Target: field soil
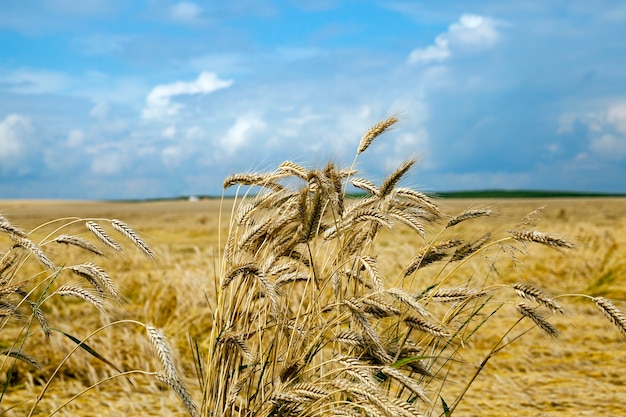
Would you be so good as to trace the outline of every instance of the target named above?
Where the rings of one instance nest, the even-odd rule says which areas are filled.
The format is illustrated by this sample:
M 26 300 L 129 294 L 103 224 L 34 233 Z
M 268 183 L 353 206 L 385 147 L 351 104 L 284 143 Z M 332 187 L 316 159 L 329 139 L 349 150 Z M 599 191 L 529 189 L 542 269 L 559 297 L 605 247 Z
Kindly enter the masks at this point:
M 167 336 L 192 395 L 200 398 L 190 340 L 203 348 L 203 337 L 211 328 L 210 318 L 221 251 L 234 201 L 228 200 L 125 202 L 29 201 L 0 200 L 0 213 L 13 224 L 29 232 L 43 224 L 47 226 L 32 232 L 43 239 L 58 226 L 79 219 L 93 219 L 100 222 L 119 218 L 134 228 L 158 256 L 153 262 L 127 243 L 122 252 L 107 251 L 104 258 L 87 258 L 81 252 L 68 249 L 57 253 L 57 263 L 99 262 L 120 289 L 122 302 L 111 307 L 108 315 L 77 301 L 52 302 L 47 313 L 51 326 L 82 339 L 98 328 L 119 320 L 135 320 L 159 327 Z M 455 414 L 461 416 L 559 416 L 626 415 L 626 338 L 602 316 L 590 298 L 571 296 L 556 298 L 565 306 L 566 314 L 549 317 L 560 333 L 556 339 L 529 325 L 523 329 L 528 332 L 516 341 L 512 335 L 502 341 L 510 344 L 491 359 L 471 385 Z M 468 271 L 490 287 L 520 282 L 531 284 L 550 294 L 585 294 L 610 298 L 621 311 L 626 311 L 626 198 L 564 199 L 442 200 L 438 202 L 446 213 L 455 215 L 469 208 L 488 208 L 495 211 L 492 217 L 462 223 L 457 231 L 472 240 L 488 232 L 504 232 L 520 223 L 526 215 L 541 207 L 546 207 L 534 216 L 533 229 L 564 237 L 575 244 L 574 249 L 555 249 L 540 245 L 530 246 L 507 261 L 487 271 L 478 266 Z M 10 372 L 5 360 L 0 376 L 8 384 L 0 405 L 0 415 L 24 416 L 35 406 L 32 415 L 49 415 L 92 384 L 117 373 L 80 348 L 61 366 L 39 403 L 35 400 L 63 358 L 76 346 L 66 337 L 54 333 L 49 339 L 35 333 L 25 349 L 44 363 L 39 371 L 21 363 Z M 177 397 L 151 376 L 139 372 L 100 383 L 60 410 L 58 415 L 72 416 L 187 415 Z M 158 371 L 159 363 L 141 327 L 125 321 L 103 330 L 90 339 L 90 346 L 124 370 Z M 442 382 L 441 397 L 450 404 L 463 389 L 487 354 L 519 316 L 513 303 L 505 304 L 462 350 L 462 365 Z M 376 250 L 390 268 L 400 268 L 398 259 L 413 257 L 425 242 L 412 238 L 400 239 L 391 235 Z M 89 240 L 94 237 L 77 222 L 67 231 Z M 2 343 L 5 348 L 13 333 L 3 331 Z M 0 236 L 2 252 L 11 240 Z M 38 274 L 35 264 L 31 273 Z M 492 258 L 482 262 L 491 265 Z M 61 222 L 45 223 L 64 218 Z

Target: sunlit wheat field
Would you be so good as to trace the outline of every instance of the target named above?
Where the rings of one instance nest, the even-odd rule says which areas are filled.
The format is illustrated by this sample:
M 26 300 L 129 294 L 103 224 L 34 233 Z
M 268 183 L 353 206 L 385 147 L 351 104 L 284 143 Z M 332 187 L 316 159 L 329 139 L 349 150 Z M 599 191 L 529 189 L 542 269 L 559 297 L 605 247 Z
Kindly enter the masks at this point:
M 0 213 L 25 232 L 58 218 L 119 219 L 133 227 L 156 254 L 154 261 L 130 246 L 118 253 L 105 247 L 103 256 L 93 256 L 93 261 L 104 268 L 118 286 L 120 301 L 108 304 L 105 313 L 70 297 L 44 305 L 50 326 L 82 340 L 97 328 L 117 320 L 134 320 L 158 327 L 168 339 L 182 379 L 195 399 L 201 397 L 194 354 L 208 349 L 213 310 L 216 306 L 216 278 L 235 200 L 208 199 L 197 201 L 110 202 L 41 201 L 0 201 Z M 625 336 L 598 313 L 598 308 L 587 298 L 564 299 L 565 313 L 549 317 L 559 336 L 554 338 L 529 322 L 524 325 L 525 335 L 498 352 L 476 378 L 455 411 L 455 415 L 520 416 L 626 415 Z M 549 294 L 583 294 L 610 299 L 619 310 L 626 311 L 626 199 L 616 198 L 574 199 L 512 199 L 502 200 L 434 199 L 443 211 L 451 217 L 470 210 L 490 210 L 491 216 L 460 223 L 455 232 L 464 239 L 475 242 L 487 233 L 506 233 L 537 208 L 544 208 L 533 215 L 533 228 L 569 240 L 574 248 L 553 248 L 543 245 L 525 245 L 514 253 L 486 252 L 463 264 L 454 276 L 476 280 L 486 286 L 527 283 Z M 35 330 L 22 349 L 42 364 L 40 370 L 20 361 L 4 361 L 0 376 L 5 389 L 0 406 L 0 415 L 62 415 L 66 416 L 189 415 L 179 399 L 165 383 L 139 373 L 116 378 L 117 371 L 83 349 L 78 349 L 58 368 L 59 363 L 77 345 L 56 331 L 48 337 Z M 500 338 L 520 316 L 514 304 L 505 304 L 467 341 L 456 361 L 463 362 L 443 378 L 428 385 L 446 401 L 452 402 Z M 129 322 L 107 328 L 89 339 L 88 345 L 120 370 L 159 371 L 159 359 L 141 329 Z M 409 232 L 392 234 L 384 231 L 376 243 L 377 264 L 384 276 L 396 276 L 428 241 Z M 51 261 L 66 265 L 85 262 L 86 255 L 74 247 L 50 252 Z M 91 240 L 89 232 L 77 227 L 66 232 Z M 3 349 L 13 339 L 12 327 L 2 333 Z M 23 266 L 34 276 L 39 272 L 37 263 Z M 39 231 L 38 237 L 55 230 L 54 222 Z M 438 266 L 427 266 L 421 274 L 438 274 Z M 4 248 L 11 239 L 0 234 Z M 45 385 L 45 394 L 37 399 Z

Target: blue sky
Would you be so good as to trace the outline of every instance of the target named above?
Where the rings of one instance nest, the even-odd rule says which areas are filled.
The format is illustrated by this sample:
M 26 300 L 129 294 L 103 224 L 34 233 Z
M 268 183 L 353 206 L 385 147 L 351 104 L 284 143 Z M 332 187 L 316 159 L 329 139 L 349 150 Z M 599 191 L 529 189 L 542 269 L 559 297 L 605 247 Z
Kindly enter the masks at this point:
M 223 178 L 234 172 L 269 170 L 286 159 L 305 164 L 323 164 L 328 158 L 345 165 L 351 162 L 361 136 L 374 122 L 398 114 L 400 122 L 393 131 L 378 139 L 360 158 L 358 166 L 370 180 L 379 181 L 407 157 L 420 157 L 420 162 L 404 184 L 426 191 L 439 191 L 496 188 L 626 192 L 626 4 L 622 1 L 439 1 L 276 1 L 232 0 L 228 2 L 145 0 L 25 0 L 0 2 L 0 198 L 56 198 L 89 199 L 150 198 L 197 194 L 220 194 Z

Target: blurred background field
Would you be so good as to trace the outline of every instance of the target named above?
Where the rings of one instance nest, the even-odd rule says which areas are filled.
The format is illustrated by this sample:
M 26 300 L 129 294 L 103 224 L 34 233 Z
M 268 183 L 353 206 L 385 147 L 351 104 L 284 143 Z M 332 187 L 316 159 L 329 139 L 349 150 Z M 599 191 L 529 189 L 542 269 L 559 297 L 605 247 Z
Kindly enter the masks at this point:
M 81 338 L 105 323 L 118 319 L 135 319 L 160 327 L 171 341 L 192 393 L 198 398 L 195 370 L 190 347 L 190 337 L 201 345 L 209 329 L 216 274 L 219 269 L 220 228 L 224 239 L 233 200 L 206 199 L 198 201 L 110 202 L 0 201 L 0 212 L 15 225 L 27 231 L 50 220 L 67 217 L 120 219 L 132 226 L 158 255 L 157 261 L 150 261 L 130 247 L 119 255 L 107 251 L 105 258 L 92 260 L 106 269 L 120 289 L 124 302 L 112 308 L 110 317 L 77 302 L 52 303 L 48 307 L 52 325 Z M 536 329 L 492 359 L 472 387 L 457 411 L 457 415 L 508 416 L 626 415 L 625 339 L 599 316 L 593 303 L 584 300 L 568 299 L 562 301 L 568 310 L 564 316 L 551 318 L 561 333 L 556 341 Z M 568 238 L 576 247 L 567 251 L 535 246 L 528 247 L 528 254 L 517 254 L 515 261 L 506 258 L 493 269 L 490 261 L 465 265 L 465 273 L 474 275 L 490 284 L 523 282 L 536 286 L 551 294 L 583 292 L 612 299 L 620 310 L 626 311 L 626 198 L 560 198 L 556 199 L 446 199 L 438 202 L 447 214 L 455 215 L 468 208 L 490 208 L 497 213 L 492 217 L 465 222 L 457 229 L 468 239 L 477 239 L 487 232 L 507 231 L 532 211 L 545 205 L 534 229 Z M 187 415 L 175 396 L 152 378 L 136 375 L 130 377 L 132 385 L 121 377 L 104 383 L 61 410 L 58 415 L 86 416 L 91 415 Z M 37 333 L 25 350 L 36 357 L 46 358 L 43 369 L 35 371 L 19 363 L 0 405 L 0 415 L 26 415 L 34 398 L 60 359 L 74 346 L 54 333 L 49 341 Z M 122 369 L 158 370 L 158 362 L 140 328 L 120 324 L 102 332 L 92 339 L 91 345 Z M 84 388 L 116 373 L 83 351 L 78 351 L 68 361 L 37 408 L 34 415 L 47 415 Z M 519 317 L 513 305 L 506 305 L 470 342 L 462 357 L 466 364 L 458 375 L 451 375 L 442 395 L 453 397 L 499 337 Z M 390 271 L 401 268 L 400 259 L 413 257 L 424 243 L 408 233 L 405 240 L 396 236 L 381 240 L 376 252 L 382 265 Z M 67 262 L 84 262 L 84 253 L 65 251 L 62 258 Z M 7 380 L 7 370 L 3 367 L 0 378 Z M 83 230 L 77 234 L 92 238 Z

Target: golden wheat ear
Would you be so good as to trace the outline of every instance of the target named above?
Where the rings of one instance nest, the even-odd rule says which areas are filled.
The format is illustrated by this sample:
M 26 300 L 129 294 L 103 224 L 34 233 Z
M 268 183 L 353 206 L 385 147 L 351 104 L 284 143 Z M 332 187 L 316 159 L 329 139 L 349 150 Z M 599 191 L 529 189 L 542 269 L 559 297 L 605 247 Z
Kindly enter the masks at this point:
M 80 248 L 97 255 L 103 256 L 103 252 L 96 246 L 90 242 L 86 240 L 79 237 L 67 235 L 60 235 L 53 240 L 53 242 L 64 244 L 70 246 L 74 246 Z
M 358 146 L 357 155 L 365 151 L 378 136 L 389 130 L 392 126 L 398 122 L 397 118 L 392 116 L 387 119 L 380 122 L 371 127 L 362 137 Z
M 593 300 L 598 308 L 605 317 L 613 324 L 617 327 L 624 336 L 626 336 L 626 315 L 621 311 L 609 300 L 605 298 L 601 297 L 592 297 Z
M 136 231 L 123 221 L 115 219 L 111 219 L 110 222 L 113 228 L 122 234 L 127 238 L 144 253 L 147 257 L 151 259 L 155 259 L 156 255 L 139 235 Z
M 94 236 L 101 242 L 105 245 L 117 251 L 122 251 L 122 246 L 116 241 L 110 237 L 108 233 L 106 233 L 104 229 L 97 223 L 92 221 L 86 221 L 85 225 L 89 231 L 91 231 Z

